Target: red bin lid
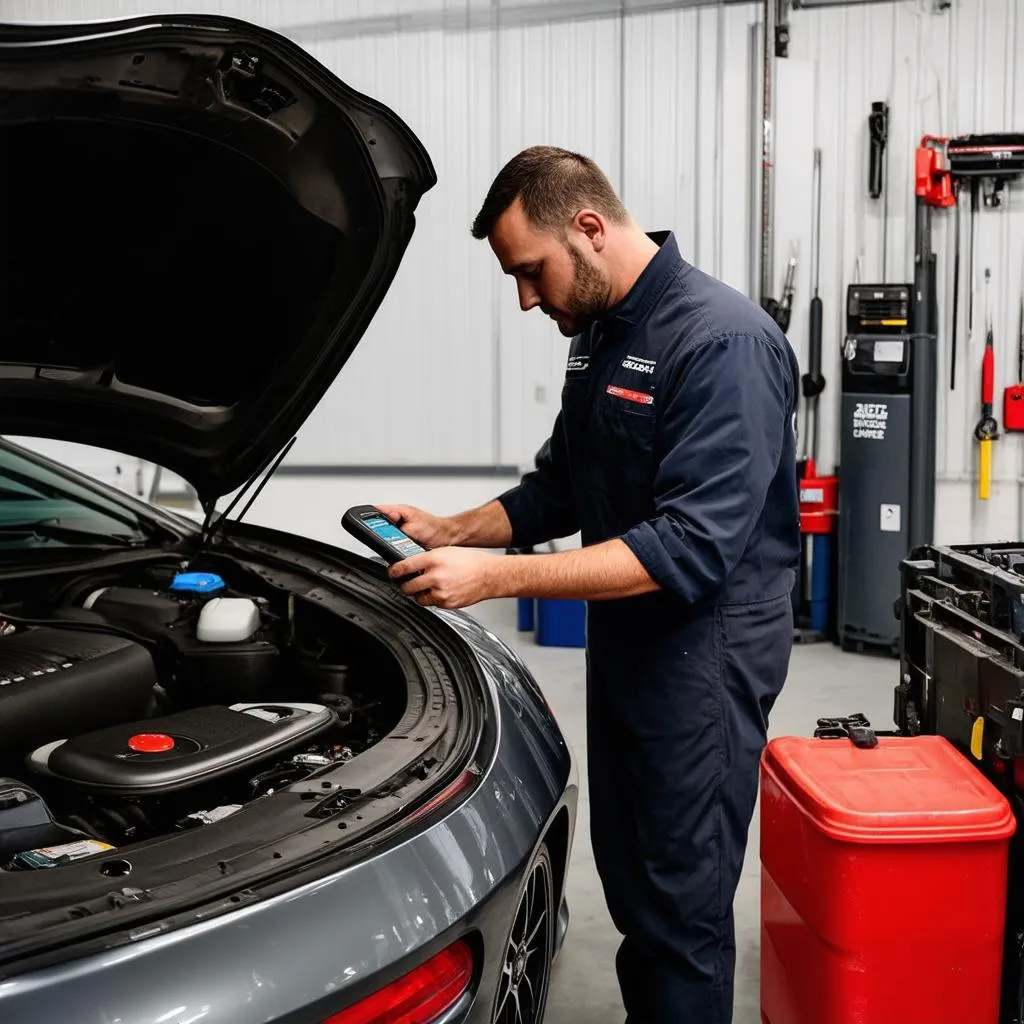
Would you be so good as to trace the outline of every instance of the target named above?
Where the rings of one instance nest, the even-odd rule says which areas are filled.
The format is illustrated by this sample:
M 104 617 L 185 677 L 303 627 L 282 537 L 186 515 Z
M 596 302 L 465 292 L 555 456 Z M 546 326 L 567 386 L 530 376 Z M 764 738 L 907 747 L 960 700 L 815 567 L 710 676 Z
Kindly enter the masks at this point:
M 1008 838 L 1015 832 L 1015 818 L 1007 800 L 966 757 L 941 736 L 879 737 L 876 748 L 857 748 L 849 740 L 782 737 L 770 741 L 764 752 L 764 769 L 823 832 L 843 841 L 885 843 L 914 842 L 957 842 Z

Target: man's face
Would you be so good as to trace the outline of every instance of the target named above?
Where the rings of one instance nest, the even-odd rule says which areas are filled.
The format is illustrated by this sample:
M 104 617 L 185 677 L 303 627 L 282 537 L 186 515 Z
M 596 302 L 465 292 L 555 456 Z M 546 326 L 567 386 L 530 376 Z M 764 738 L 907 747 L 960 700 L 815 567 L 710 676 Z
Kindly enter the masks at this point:
M 607 308 L 610 288 L 606 273 L 601 266 L 598 252 L 601 242 L 574 222 L 567 226 L 565 238 L 531 224 L 517 199 L 498 220 L 490 237 L 490 244 L 505 273 L 515 277 L 521 308 L 526 311 L 539 306 L 544 313 L 553 319 L 564 336 L 572 337 L 586 329 Z

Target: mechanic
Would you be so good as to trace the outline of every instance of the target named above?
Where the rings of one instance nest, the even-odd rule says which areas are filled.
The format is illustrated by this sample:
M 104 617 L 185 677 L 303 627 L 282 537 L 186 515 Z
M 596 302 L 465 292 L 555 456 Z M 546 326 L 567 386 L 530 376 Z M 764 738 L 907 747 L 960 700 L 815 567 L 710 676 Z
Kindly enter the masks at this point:
M 496 177 L 472 228 L 474 238 L 487 238 L 504 272 L 514 277 L 523 311 L 539 307 L 571 341 L 559 415 L 531 470 L 517 486 L 480 508 L 443 518 L 403 504 L 380 507 L 410 535 L 431 550 L 391 567 L 392 577 L 421 572 L 402 589 L 423 605 L 462 607 L 490 598 L 520 596 L 587 600 L 588 763 L 592 843 L 610 914 L 623 938 L 615 962 L 628 1024 L 724 1024 L 732 1020 L 735 949 L 733 907 L 757 793 L 759 757 L 766 741 L 767 717 L 786 679 L 793 635 L 791 596 L 800 546 L 794 422 L 799 364 L 785 336 L 761 307 L 683 260 L 672 232 L 648 236 L 636 225 L 596 164 L 578 153 L 536 146 L 515 156 Z M 498 554 L 477 548 L 525 548 L 578 532 L 583 548 L 545 554 Z

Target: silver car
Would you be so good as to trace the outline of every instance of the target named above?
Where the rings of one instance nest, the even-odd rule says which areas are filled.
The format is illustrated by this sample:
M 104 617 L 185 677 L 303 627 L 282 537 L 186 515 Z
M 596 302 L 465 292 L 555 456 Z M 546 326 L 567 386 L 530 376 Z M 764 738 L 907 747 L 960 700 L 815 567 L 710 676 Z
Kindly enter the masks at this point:
M 296 45 L 263 29 L 224 18 L 172 16 L 73 26 L 0 26 L 0 434 L 70 440 L 130 454 L 182 476 L 198 493 L 203 523 L 125 494 L 6 440 L 0 444 L 0 1020 L 5 1024 L 484 1024 L 542 1021 L 552 962 L 566 932 L 565 876 L 576 822 L 577 778 L 573 757 L 534 679 L 514 652 L 466 614 L 423 609 L 399 593 L 379 561 L 215 512 L 221 497 L 253 495 L 350 355 L 391 284 L 435 172 L 419 142 L 392 111 L 347 87 Z

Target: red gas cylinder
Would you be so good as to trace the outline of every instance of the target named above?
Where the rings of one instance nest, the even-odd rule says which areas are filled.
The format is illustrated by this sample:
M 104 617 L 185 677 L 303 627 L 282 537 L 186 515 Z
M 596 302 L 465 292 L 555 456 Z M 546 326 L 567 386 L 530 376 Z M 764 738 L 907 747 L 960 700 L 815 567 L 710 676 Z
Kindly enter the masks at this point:
M 805 534 L 828 534 L 834 531 L 838 510 L 838 476 L 818 477 L 814 460 L 808 458 L 803 478 L 799 482 L 799 504 L 801 532 Z
M 769 742 L 761 761 L 761 1016 L 764 1024 L 998 1024 L 1009 844 L 1016 823 L 1008 802 L 963 755 L 942 737 L 911 737 L 878 737 L 874 748 L 855 747 L 849 739 L 780 738 Z

